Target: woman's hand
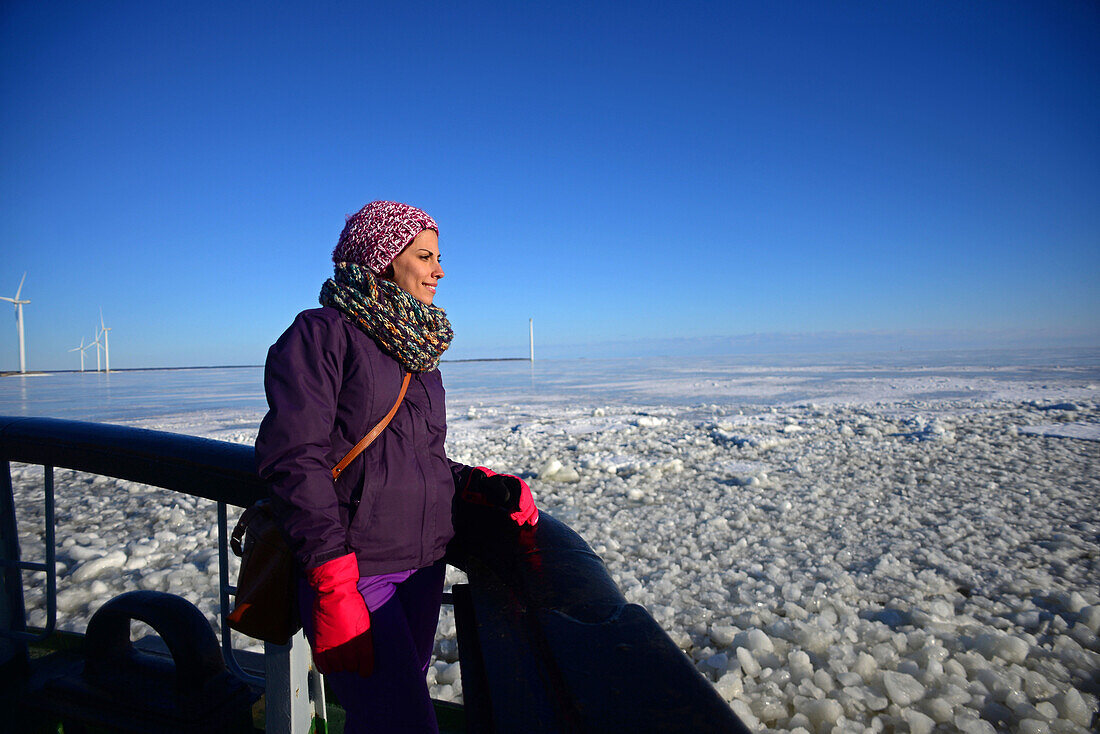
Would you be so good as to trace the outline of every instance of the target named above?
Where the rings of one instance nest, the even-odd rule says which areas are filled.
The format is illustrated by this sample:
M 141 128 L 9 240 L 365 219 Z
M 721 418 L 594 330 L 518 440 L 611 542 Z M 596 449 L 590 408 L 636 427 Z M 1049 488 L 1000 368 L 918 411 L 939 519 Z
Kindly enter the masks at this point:
M 373 673 L 373 646 L 368 608 L 357 587 L 359 576 L 358 564 L 354 554 L 347 554 L 306 571 L 307 581 L 315 592 L 312 610 L 314 627 L 313 658 L 319 670 L 325 674 L 340 672 L 355 672 L 364 677 Z
M 465 487 L 461 493 L 462 499 L 477 504 L 502 508 L 508 511 L 513 521 L 520 526 L 527 524 L 533 526 L 538 522 L 538 512 L 528 485 L 521 479 L 512 475 L 497 474 L 486 467 L 475 467 L 470 473 Z

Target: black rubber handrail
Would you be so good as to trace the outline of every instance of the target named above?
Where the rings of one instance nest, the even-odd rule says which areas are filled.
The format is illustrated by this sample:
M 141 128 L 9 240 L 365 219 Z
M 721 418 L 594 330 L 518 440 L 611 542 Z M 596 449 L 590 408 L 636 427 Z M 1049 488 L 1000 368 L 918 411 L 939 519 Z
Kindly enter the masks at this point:
M 253 447 L 184 435 L 123 426 L 35 417 L 31 418 L 0 416 L 0 460 L 60 467 L 129 480 L 222 502 L 244 508 L 267 494 L 264 484 L 256 474 Z

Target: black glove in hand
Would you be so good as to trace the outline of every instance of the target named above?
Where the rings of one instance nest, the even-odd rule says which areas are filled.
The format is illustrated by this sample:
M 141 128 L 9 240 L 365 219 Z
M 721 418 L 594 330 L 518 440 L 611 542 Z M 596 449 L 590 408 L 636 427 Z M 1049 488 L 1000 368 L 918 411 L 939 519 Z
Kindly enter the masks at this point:
M 512 520 L 519 526 L 527 525 L 534 526 L 538 521 L 538 512 L 529 488 L 523 480 L 511 475 L 500 475 L 485 467 L 475 467 L 468 476 L 466 484 L 460 493 L 461 499 L 472 503 L 501 508 L 508 512 Z
M 519 480 L 514 476 L 496 474 L 480 481 L 479 488 L 489 502 L 494 505 L 512 511 L 517 510 L 519 505 L 520 487 Z
M 499 507 L 510 510 L 518 509 L 520 490 L 519 480 L 513 476 L 494 474 L 488 474 L 480 467 L 474 469 L 469 476 L 468 481 L 462 495 L 464 500 L 477 504 L 488 506 Z

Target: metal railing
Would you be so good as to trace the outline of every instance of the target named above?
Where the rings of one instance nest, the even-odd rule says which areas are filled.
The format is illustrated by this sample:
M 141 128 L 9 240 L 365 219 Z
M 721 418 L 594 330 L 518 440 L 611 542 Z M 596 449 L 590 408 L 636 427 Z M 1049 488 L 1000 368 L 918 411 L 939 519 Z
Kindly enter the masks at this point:
M 241 679 L 266 691 L 268 732 L 307 732 L 313 715 L 323 719 L 325 714 L 321 676 L 309 667 L 308 646 L 300 632 L 287 646 L 265 645 L 263 677 L 245 671 L 237 659 L 227 621 L 230 597 L 236 589 L 230 584 L 227 535 L 228 505 L 243 507 L 266 495 L 265 487 L 255 473 L 252 447 L 182 435 L 111 425 L 49 419 L 0 417 L 0 458 L 7 469 L 0 474 L 0 533 L 7 551 L 0 554 L 0 567 L 5 567 L 9 630 L 0 629 L 1 636 L 33 643 L 46 639 L 56 630 L 57 590 L 55 554 L 54 467 L 62 468 L 123 479 L 209 499 L 217 503 L 221 643 L 226 666 Z M 9 461 L 44 466 L 45 537 L 45 563 L 21 560 Z M 37 634 L 26 630 L 21 571 L 46 571 L 46 626 Z
M 601 560 L 576 533 L 544 511 L 536 527 L 517 528 L 502 511 L 455 503 L 455 538 L 448 550 L 447 561 L 467 572 L 468 583 L 454 586 L 453 596 L 468 731 L 579 732 L 634 731 L 748 732 L 723 700 L 644 608 L 626 601 Z M 227 663 L 245 676 L 235 662 L 225 617 L 230 593 L 226 539 L 227 506 L 247 507 L 267 493 L 254 471 L 253 447 L 143 429 L 40 418 L 0 418 L 0 460 L 47 466 L 47 497 L 52 495 L 52 466 L 120 478 L 213 500 L 218 503 L 222 643 Z M 308 678 L 308 648 L 300 632 L 288 646 L 265 646 L 268 732 L 308 731 L 310 711 L 324 715 L 319 677 Z M 9 630 L 15 637 L 26 638 L 20 569 L 51 571 L 53 565 L 20 562 L 9 469 L 0 478 L 8 492 L 0 491 L 0 557 L 11 561 L 3 576 Z M 0 598 L 0 623 L 5 610 Z

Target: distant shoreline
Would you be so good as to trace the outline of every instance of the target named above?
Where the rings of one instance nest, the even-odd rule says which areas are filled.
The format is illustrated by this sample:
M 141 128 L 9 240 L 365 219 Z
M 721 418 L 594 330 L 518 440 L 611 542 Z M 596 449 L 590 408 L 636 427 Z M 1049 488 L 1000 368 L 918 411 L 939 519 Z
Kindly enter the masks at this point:
M 213 369 L 237 369 L 261 367 L 264 365 L 216 365 L 212 366 L 159 367 L 118 368 L 110 370 L 110 373 L 123 372 L 154 371 L 206 370 Z M 87 370 L 83 371 L 70 369 L 71 370 L 39 370 L 22 373 L 15 371 L 0 372 L 0 377 L 21 376 L 41 376 L 57 374 L 108 374 L 101 370 Z
M 772 366 L 814 364 L 818 366 L 841 363 L 851 364 L 873 362 L 893 366 L 902 366 L 901 361 L 912 365 L 923 362 L 928 366 L 958 366 L 971 357 L 980 358 L 979 366 L 988 364 L 992 356 L 1000 357 L 1001 365 L 1032 366 L 1042 364 L 1050 366 L 1065 366 L 1066 360 L 1078 364 L 1083 358 L 1090 367 L 1100 361 L 1100 345 L 1083 346 L 1031 347 L 979 347 L 924 349 L 905 348 L 804 351 L 749 351 L 718 353 L 705 352 L 676 354 L 670 353 L 615 355 L 590 355 L 584 353 L 572 356 L 546 355 L 539 361 L 543 364 L 565 360 L 587 360 L 592 362 L 676 359 L 699 360 L 721 359 L 738 360 L 758 365 L 768 361 Z M 264 368 L 262 364 L 138 367 L 112 369 L 112 372 L 170 371 Z M 19 376 L 42 376 L 54 374 L 84 374 L 76 369 L 35 370 L 24 373 L 10 370 L 0 370 L 0 377 Z M 528 357 L 442 359 L 442 363 L 453 364 L 491 362 L 532 362 Z M 88 374 L 101 374 L 101 370 L 84 370 Z
M 224 365 L 202 366 L 160 367 L 115 368 L 109 372 L 169 371 L 198 370 L 233 369 L 264 368 L 262 364 L 256 365 Z M 103 370 L 36 370 L 23 373 L 16 371 L 0 371 L 0 377 L 23 376 L 44 376 L 56 374 L 104 374 Z M 496 362 L 517 361 L 528 362 L 530 358 L 520 357 L 511 358 L 476 358 L 441 360 L 446 363 L 488 362 Z

